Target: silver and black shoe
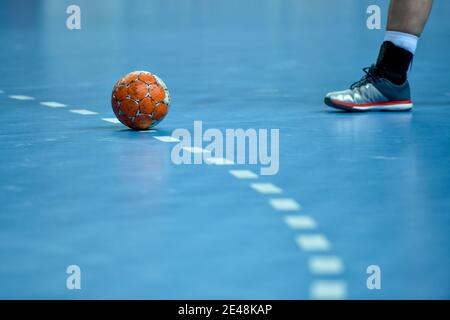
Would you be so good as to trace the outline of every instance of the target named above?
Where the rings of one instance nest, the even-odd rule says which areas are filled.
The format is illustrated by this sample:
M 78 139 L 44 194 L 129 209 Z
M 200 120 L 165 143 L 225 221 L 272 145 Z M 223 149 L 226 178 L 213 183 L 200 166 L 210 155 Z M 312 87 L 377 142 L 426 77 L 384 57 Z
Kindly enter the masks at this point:
M 402 85 L 397 85 L 384 78 L 377 76 L 375 70 L 375 66 L 373 65 L 369 68 L 364 68 L 365 75 L 357 82 L 352 85 L 349 89 L 341 91 L 331 92 L 326 95 L 324 101 L 327 105 L 331 107 L 348 111 L 408 111 L 412 109 L 413 105 L 411 98 L 410 87 L 407 79 Z

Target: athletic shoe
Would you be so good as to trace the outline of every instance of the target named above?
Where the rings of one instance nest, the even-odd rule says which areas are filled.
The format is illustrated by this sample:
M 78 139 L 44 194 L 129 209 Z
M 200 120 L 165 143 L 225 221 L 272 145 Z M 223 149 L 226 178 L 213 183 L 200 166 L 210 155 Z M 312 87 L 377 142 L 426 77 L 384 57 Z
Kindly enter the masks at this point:
M 372 65 L 370 68 L 364 68 L 365 75 L 357 82 L 352 85 L 349 89 L 342 91 L 331 92 L 326 95 L 324 101 L 328 106 L 347 111 L 408 111 L 412 109 L 413 105 L 411 98 L 409 84 L 407 80 L 401 85 L 397 85 L 384 78 L 377 76 L 375 70 L 375 66 Z

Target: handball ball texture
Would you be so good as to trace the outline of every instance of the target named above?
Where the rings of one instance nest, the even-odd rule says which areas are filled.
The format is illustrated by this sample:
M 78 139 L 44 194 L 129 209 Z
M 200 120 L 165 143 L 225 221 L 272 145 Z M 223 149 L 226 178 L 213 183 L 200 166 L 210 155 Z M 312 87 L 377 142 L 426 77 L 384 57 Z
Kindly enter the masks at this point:
M 152 73 L 144 71 L 136 71 L 128 74 L 122 78 L 115 84 L 112 94 L 112 108 L 116 116 L 121 123 L 135 130 L 146 130 L 156 126 L 160 122 L 164 119 L 168 112 L 170 101 L 170 96 L 167 87 L 161 79 Z

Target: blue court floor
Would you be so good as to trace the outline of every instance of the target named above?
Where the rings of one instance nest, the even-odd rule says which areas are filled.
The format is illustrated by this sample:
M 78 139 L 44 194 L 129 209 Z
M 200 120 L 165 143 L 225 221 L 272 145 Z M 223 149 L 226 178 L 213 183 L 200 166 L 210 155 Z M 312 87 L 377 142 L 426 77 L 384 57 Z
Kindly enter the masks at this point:
M 108 1 L 76 0 L 81 9 L 82 30 L 66 29 L 67 7 L 72 1 L 41 1 L 5 0 L 0 2 L 0 225 L 0 298 L 115 299 L 323 299 L 450 299 L 450 53 L 450 2 L 438 0 L 419 46 L 410 77 L 415 107 L 411 113 L 379 113 L 349 114 L 330 109 L 321 102 L 326 91 L 342 89 L 361 77 L 362 69 L 374 61 L 385 31 L 366 29 L 367 6 L 380 4 L 385 25 L 387 1 L 270 0 Z M 202 121 L 204 129 L 280 129 L 279 173 L 271 176 L 259 175 L 260 165 L 176 165 L 170 160 L 174 143 L 161 141 L 154 137 L 171 136 L 174 129 L 185 128 L 192 132 L 195 121 Z M 136 132 L 114 122 L 110 102 L 111 88 L 120 77 L 133 70 L 147 70 L 158 74 L 167 84 L 173 98 L 168 117 L 152 132 Z M 81 290 L 67 290 L 67 266 L 78 265 L 81 270 Z M 373 264 L 381 269 L 381 290 L 368 290 L 366 269 Z M 258 177 L 244 180 L 230 174 L 230 170 L 250 170 Z M 269 194 L 253 189 L 251 183 L 265 183 Z

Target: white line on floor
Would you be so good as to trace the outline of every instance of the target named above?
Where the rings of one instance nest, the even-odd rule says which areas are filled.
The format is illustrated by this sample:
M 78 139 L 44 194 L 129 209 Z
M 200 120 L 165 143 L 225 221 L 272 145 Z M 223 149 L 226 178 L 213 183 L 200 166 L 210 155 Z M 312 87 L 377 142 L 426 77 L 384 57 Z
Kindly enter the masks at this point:
M 210 153 L 210 151 L 208 151 L 208 150 L 197 147 L 182 147 L 182 149 L 188 152 L 195 154 L 206 153 Z
M 329 241 L 328 240 L 324 235 L 318 234 L 304 234 L 306 235 L 301 235 L 297 236 L 296 241 L 298 246 L 304 251 L 325 251 L 329 250 L 331 246 Z
M 102 120 L 107 122 L 116 124 L 120 124 L 120 121 L 116 118 L 102 118 Z
M 61 103 L 55 102 L 41 102 L 40 104 L 44 106 L 46 106 L 52 108 L 62 108 L 67 107 L 66 105 Z
M 318 280 L 313 282 L 310 288 L 310 298 L 312 299 L 335 300 L 339 300 L 346 299 L 347 293 L 347 284 L 343 281 L 322 280 Z
M 344 269 L 343 262 L 339 257 L 335 256 L 314 256 L 309 259 L 308 263 L 310 272 L 315 274 L 328 275 L 336 275 L 342 273 Z
M 399 159 L 398 157 L 382 156 L 372 156 L 371 158 L 378 160 L 395 160 Z
M 347 287 L 345 282 L 341 281 L 326 281 L 321 280 L 313 282 L 310 288 L 310 297 L 313 299 L 345 299 L 347 294 Z M 341 273 L 344 269 L 342 261 L 338 256 L 313 256 L 308 261 L 310 272 L 314 274 L 329 275 L 335 275 Z M 297 236 L 296 241 L 299 247 L 305 251 L 327 251 L 331 246 L 326 237 L 320 234 L 307 234 Z M 317 224 L 310 216 L 290 215 L 284 218 L 287 225 L 293 229 L 313 229 L 317 227 Z M 301 209 L 301 205 L 291 198 L 274 198 L 269 200 L 270 205 L 276 210 L 283 211 L 297 211 Z M 249 185 L 258 192 L 265 194 L 282 193 L 282 189 L 270 183 L 253 183 Z M 231 170 L 228 172 L 238 179 L 257 179 L 258 175 L 248 170 Z M 233 161 L 224 158 L 216 157 L 210 157 L 205 159 L 205 163 L 218 165 L 233 164 Z M 82 115 L 95 115 L 99 113 L 84 109 L 72 109 L 70 112 Z M 210 153 L 210 151 L 196 147 L 183 147 L 184 150 L 193 153 Z M 169 136 L 155 136 L 156 139 L 163 142 L 179 142 L 179 139 Z M 39 104 L 53 108 L 61 108 L 66 107 L 66 105 L 56 102 L 42 102 Z M 10 99 L 23 100 L 34 100 L 34 98 L 29 96 L 15 95 L 10 95 Z M 116 118 L 102 118 L 101 120 L 119 125 L 120 121 Z M 153 132 L 156 130 L 150 130 L 145 132 Z M 1 89 L 0 93 L 4 93 Z
M 224 158 L 218 157 L 209 157 L 204 159 L 207 164 L 218 165 L 232 165 L 235 163 L 232 161 Z
M 229 173 L 231 174 L 235 177 L 239 179 L 254 179 L 258 178 L 258 175 L 249 170 L 230 170 Z
M 282 193 L 282 189 L 275 185 L 271 183 L 251 183 L 250 186 L 256 191 L 263 194 L 277 194 Z
M 70 112 L 82 115 L 97 115 L 98 113 L 96 112 L 84 109 L 71 109 Z
M 165 142 L 179 142 L 180 140 L 171 136 L 154 136 L 154 138 L 160 141 Z
M 276 210 L 281 211 L 297 211 L 301 209 L 301 208 L 300 204 L 293 199 L 291 198 L 274 198 L 269 200 L 270 205 Z
M 314 229 L 318 226 L 316 222 L 312 217 L 304 215 L 289 215 L 284 217 L 284 219 L 286 223 L 290 228 L 298 230 L 309 229 Z
M 9 98 L 17 100 L 34 100 L 35 98 L 30 96 L 20 95 L 9 95 Z

